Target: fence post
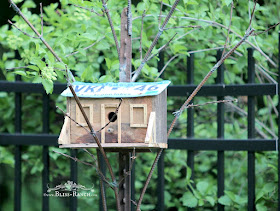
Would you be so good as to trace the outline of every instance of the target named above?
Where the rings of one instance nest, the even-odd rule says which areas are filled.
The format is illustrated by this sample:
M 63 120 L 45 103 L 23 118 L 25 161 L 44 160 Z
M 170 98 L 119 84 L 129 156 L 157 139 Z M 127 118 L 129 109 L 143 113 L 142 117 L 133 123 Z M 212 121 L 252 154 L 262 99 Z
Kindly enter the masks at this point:
M 280 129 L 280 119 L 278 115 L 278 139 L 276 145 L 277 143 L 278 156 L 278 211 L 280 208 L 280 158 L 279 149 Z M 280 114 L 280 90 L 279 86 L 280 82 L 280 33 L 279 31 L 278 46 L 278 79 L 277 83 L 278 104 L 278 114 Z
M 22 146 L 17 146 L 19 145 L 15 146 L 15 157 L 14 155 L 15 163 L 15 169 L 14 188 L 14 210 L 16 211 L 20 211 L 21 209 L 21 152 Z M 22 127 L 21 119 L 22 115 L 22 94 L 20 93 L 15 93 L 15 132 L 17 133 L 21 133 Z M 16 81 L 21 81 L 21 76 L 17 75 L 16 77 Z
M 75 163 L 75 161 L 71 159 L 70 164 L 70 168 L 71 176 L 70 174 L 71 181 L 77 183 L 78 181 L 77 163 L 76 161 Z M 70 210 L 72 211 L 76 211 L 77 209 L 77 197 L 73 196 L 71 197 L 70 198 Z M 77 149 L 70 149 L 71 151 L 71 157 L 77 157 Z
M 224 151 L 218 151 L 217 154 L 217 173 L 218 171 L 217 186 L 218 186 L 217 193 L 218 198 L 224 195 Z M 217 104 L 217 138 L 219 139 L 224 138 L 224 103 L 221 103 Z M 224 65 L 222 64 L 218 69 L 217 73 L 216 84 L 224 84 Z M 217 61 L 219 61 L 222 57 L 222 50 L 218 50 L 217 53 Z M 223 211 L 224 209 L 224 205 L 218 203 L 218 211 Z M 217 96 L 217 100 L 224 100 L 224 96 Z
M 189 85 L 193 85 L 194 83 L 194 54 L 190 54 L 188 58 L 187 56 L 187 84 Z M 189 108 L 191 109 L 187 109 L 187 138 L 193 138 L 194 136 L 194 112 L 193 108 Z M 192 150 L 188 150 L 187 153 L 187 166 L 192 169 L 190 170 L 192 171 L 191 180 L 195 179 L 194 178 L 194 151 Z M 189 211 L 194 209 L 188 208 L 188 209 Z M 190 103 L 191 104 L 193 101 L 190 102 Z M 189 92 L 188 95 L 190 94 Z M 191 192 L 191 189 L 190 190 Z
M 49 147 L 47 146 L 43 146 L 42 155 L 43 153 L 43 162 L 44 168 L 42 174 L 42 186 L 43 194 L 46 193 L 47 193 L 47 185 L 49 182 Z M 49 97 L 46 93 L 44 94 L 43 95 L 43 133 L 48 134 L 49 132 Z M 42 204 L 42 210 L 44 211 L 48 211 L 49 209 L 49 197 L 43 195 Z
M 248 151 L 248 210 L 255 210 L 255 152 L 253 151 Z M 248 96 L 248 139 L 256 138 L 255 137 L 255 97 L 253 96 Z M 253 49 L 249 47 L 248 52 L 248 83 L 255 83 L 255 66 L 253 54 Z

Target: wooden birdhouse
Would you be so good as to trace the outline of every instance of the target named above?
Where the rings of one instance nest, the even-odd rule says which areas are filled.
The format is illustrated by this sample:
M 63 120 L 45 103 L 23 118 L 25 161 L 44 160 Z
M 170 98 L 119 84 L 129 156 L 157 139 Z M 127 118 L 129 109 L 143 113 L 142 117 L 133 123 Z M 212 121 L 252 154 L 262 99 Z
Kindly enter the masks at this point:
M 160 82 L 140 82 L 130 83 L 126 82 L 112 83 L 98 83 L 100 84 L 75 82 L 73 85 L 75 91 L 80 100 L 83 107 L 103 147 L 108 148 L 138 148 L 142 149 L 149 148 L 167 148 L 167 87 L 171 81 L 162 81 Z M 89 147 L 98 148 L 92 136 L 83 127 L 87 127 L 85 120 L 68 87 L 61 95 L 67 97 L 67 114 L 77 122 L 72 121 L 66 116 L 65 121 L 58 140 L 61 148 L 87 148 Z

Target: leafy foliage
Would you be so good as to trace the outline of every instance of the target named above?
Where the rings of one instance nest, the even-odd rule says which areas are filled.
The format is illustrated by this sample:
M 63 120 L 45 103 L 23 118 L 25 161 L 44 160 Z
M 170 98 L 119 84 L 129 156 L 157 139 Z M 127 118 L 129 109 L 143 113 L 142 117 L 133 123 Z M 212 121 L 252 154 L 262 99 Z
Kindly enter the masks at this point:
M 79 81 L 101 82 L 118 81 L 119 63 L 109 24 L 105 16 L 99 16 L 89 11 L 74 6 L 73 4 L 93 9 L 102 15 L 102 5 L 100 1 L 62 0 L 44 7 L 44 37 L 76 76 Z M 225 43 L 229 21 L 231 0 L 223 0 L 210 2 L 206 0 L 195 1 L 191 0 L 183 0 L 178 6 L 168 25 L 172 29 L 165 30 L 152 54 L 157 54 L 159 48 L 169 41 L 174 34 L 178 33 L 175 38 L 166 48 L 163 59 L 166 63 L 172 56 L 178 55 L 165 69 L 164 78 L 171 80 L 173 84 L 186 84 L 186 61 L 190 51 L 196 51 L 195 56 L 195 84 L 211 69 L 216 60 L 216 50 L 206 50 L 218 47 L 222 48 Z M 195 159 L 196 163 L 194 172 L 186 165 L 187 155 L 186 151 L 168 150 L 165 157 L 165 204 L 167 208 L 181 210 L 190 207 L 214 209 L 219 203 L 234 209 L 244 209 L 247 203 L 246 152 L 225 152 L 225 165 L 226 189 L 224 197 L 216 198 L 217 188 L 216 152 L 196 152 Z M 22 80 L 43 84 L 47 93 L 52 93 L 54 81 L 64 82 L 64 65 L 56 60 L 41 43 L 39 39 L 30 38 L 13 27 L 5 25 L 0 28 L 0 39 L 2 51 L 0 55 L 0 66 L 5 80 L 14 81 L 14 74 L 22 75 Z M 160 1 L 149 1 L 145 0 L 132 6 L 133 22 L 133 68 L 136 69 L 141 63 L 139 50 L 140 46 L 141 18 L 145 9 L 146 15 L 144 22 L 142 40 L 143 54 L 147 51 L 164 17 L 158 18 L 161 5 Z M 266 153 L 261 152 L 256 154 L 256 169 L 257 181 L 256 201 L 258 210 L 272 209 L 276 208 L 277 190 L 277 153 L 272 152 Z M 42 171 L 41 147 L 26 147 L 22 156 L 23 162 L 23 180 L 25 197 L 30 200 L 40 191 L 39 175 Z M 41 95 L 23 95 L 23 133 L 40 133 L 42 129 Z M 246 71 L 247 66 L 246 51 L 248 44 L 243 44 L 234 55 L 225 62 L 225 84 L 246 84 Z M 215 104 L 195 110 L 195 138 L 215 138 L 217 129 Z M 253 22 L 253 27 L 260 31 L 280 21 L 278 9 L 280 4 L 277 0 L 265 1 L 256 6 L 256 17 Z M 228 46 L 233 46 L 239 40 L 238 35 L 243 35 L 249 23 L 247 1 L 235 1 Z M 226 105 L 225 138 L 247 138 L 246 116 Z M 14 94 L 0 93 L 0 132 L 13 133 L 14 105 Z M 272 61 L 276 61 L 278 37 L 276 29 L 255 37 L 248 38 L 250 42 L 264 51 Z M 276 116 L 273 111 L 278 99 L 257 98 L 258 105 L 257 118 L 271 129 L 275 133 L 277 125 Z M 51 163 L 51 185 L 56 185 L 69 178 L 69 160 L 50 151 Z M 135 164 L 142 167 L 136 169 L 136 193 L 140 192 L 154 156 L 150 154 L 139 154 Z M 58 134 L 62 124 L 62 116 L 55 108 L 54 102 L 65 109 L 65 99 L 58 96 L 51 96 L 52 101 L 50 118 L 51 122 L 51 133 Z M 107 1 L 118 38 L 120 35 L 120 13 L 125 6 L 125 0 Z M 39 11 L 39 7 L 30 0 L 23 2 L 19 0 L 23 12 L 40 32 L 40 15 L 31 13 L 31 9 Z M 140 80 L 145 81 L 153 81 L 158 74 L 157 66 L 160 59 L 157 55 L 144 66 Z M 79 180 L 81 184 L 98 187 L 96 172 L 92 169 L 79 165 Z M 155 209 L 156 182 L 152 182 L 144 199 L 142 210 L 150 210 Z M 0 147 L 0 164 L 13 169 L 13 147 Z M 273 72 L 277 72 L 275 65 L 262 55 L 260 51 L 255 51 L 254 55 L 257 65 Z M 186 123 L 187 113 L 184 111 L 172 135 L 174 137 L 186 137 Z M 173 118 L 172 113 L 184 100 L 175 98 L 168 98 L 169 124 Z M 79 207 L 97 209 L 98 198 L 80 199 Z M 33 33 L 22 19 L 16 15 L 12 20 L 20 29 L 33 36 Z M 166 16 L 173 1 L 163 0 L 162 16 Z M 246 112 L 246 100 L 240 96 L 238 106 Z M 53 206 L 62 207 L 68 204 L 62 199 L 56 199 Z M 268 137 L 272 135 L 257 123 L 256 128 Z M 194 100 L 200 104 L 212 99 L 199 97 Z M 108 190 L 109 203 L 113 206 L 113 194 Z M 79 153 L 79 158 L 89 160 L 83 153 Z M 199 25 L 198 28 L 182 28 L 190 25 Z M 6 177 L 12 176 L 12 171 L 6 171 Z M 15 67 L 26 67 L 21 69 L 7 70 Z M 259 80 L 268 81 L 261 74 Z M 35 190 L 28 188 L 30 184 L 34 184 Z M 113 154 L 109 156 L 113 163 L 115 159 Z M 4 206 L 9 207 L 10 197 Z M 214 76 L 207 83 L 214 83 Z M 251 11 L 254 5 L 249 2 Z M 12 181 L 6 180 L 11 187 Z M 100 70 L 106 71 L 103 76 Z M 190 179 L 193 173 L 195 180 Z M 62 153 L 70 153 L 67 149 Z M 85 50 L 89 45 L 94 45 Z M 37 210 L 37 205 L 32 209 Z

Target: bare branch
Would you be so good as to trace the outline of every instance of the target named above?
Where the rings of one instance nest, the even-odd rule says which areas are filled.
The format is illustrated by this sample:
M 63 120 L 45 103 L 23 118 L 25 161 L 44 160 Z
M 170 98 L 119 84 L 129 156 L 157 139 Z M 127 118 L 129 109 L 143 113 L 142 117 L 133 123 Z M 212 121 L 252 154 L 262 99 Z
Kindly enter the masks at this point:
M 154 170 L 162 153 L 164 149 L 162 148 L 158 150 L 156 157 L 153 163 L 149 173 L 146 181 L 140 195 L 139 200 L 137 204 L 137 206 L 136 211 L 140 211 L 140 207 L 145 193 L 152 176 Z
M 271 135 L 275 138 L 277 138 L 277 135 L 268 128 L 260 121 L 257 119 L 256 118 L 256 123 L 260 125 L 262 127 Z M 228 103 L 228 105 L 229 105 L 241 114 L 245 116 L 249 115 L 248 114 L 246 111 L 240 108 L 234 104 L 232 103 Z
M 257 2 L 257 0 L 255 0 L 254 3 L 253 12 L 252 10 L 251 17 L 249 23 L 248 30 L 252 29 L 251 28 L 252 21 L 254 16 L 255 11 Z
M 100 187 L 100 191 L 102 202 L 103 210 L 106 211 L 107 211 L 106 195 L 105 190 L 104 184 L 102 179 L 100 178 L 99 177 Z M 99 151 L 97 151 L 98 155 L 97 153 L 98 165 L 100 168 L 101 164 L 100 158 L 98 154 L 101 152 Z
M 19 67 L 15 67 L 11 68 L 6 68 L 6 70 L 10 70 L 19 69 L 25 69 L 29 67 L 27 66 L 23 66 Z
M 142 40 L 143 26 L 144 18 L 146 14 L 145 15 L 146 10 L 144 10 L 142 15 L 141 24 L 140 40 L 140 45 L 139 50 L 140 54 L 140 58 L 142 61 Z
M 177 34 L 176 32 L 171 39 L 164 45 L 158 49 L 158 52 L 150 56 L 147 61 L 151 60 L 151 59 L 165 49 L 166 49 L 166 48 L 174 38 Z
M 40 3 L 40 8 L 41 22 L 41 37 L 43 37 L 43 12 L 42 3 Z
M 106 37 L 104 35 L 102 38 L 96 41 L 90 45 L 82 49 L 85 50 L 86 50 L 92 47 L 98 43 Z M 72 53 L 65 56 L 66 57 L 67 57 L 80 53 L 79 51 L 76 51 Z
M 223 46 L 219 47 L 217 47 L 204 49 L 191 51 L 188 51 L 189 54 L 202 52 L 214 50 L 222 49 L 225 47 Z M 230 46 L 226 46 L 226 48 L 230 47 L 231 46 L 233 45 L 230 45 Z
M 168 61 L 162 69 L 159 74 L 154 81 L 156 81 L 161 75 L 164 71 L 171 61 L 173 61 L 177 56 L 178 58 L 179 54 L 174 55 L 171 59 L 168 60 Z
M 40 38 L 38 37 L 37 37 L 30 35 L 27 33 L 18 28 L 16 25 L 9 20 L 8 19 L 8 23 L 9 23 L 13 26 L 18 30 L 24 34 L 25 35 L 31 38 L 38 39 Z
M 119 60 L 120 58 L 120 48 L 119 43 L 117 39 L 116 33 L 113 25 L 111 17 L 108 10 L 107 5 L 104 0 L 102 0 L 102 3 L 104 10 L 105 13 L 109 22 L 114 39 L 118 54 Z
M 236 99 L 232 99 L 234 100 L 222 100 L 207 102 L 202 104 L 198 104 L 194 105 L 195 104 L 190 104 L 186 106 L 186 109 L 190 108 L 203 106 L 211 104 L 227 103 L 232 102 L 238 102 L 238 100 Z M 175 116 L 179 114 L 181 112 L 179 111 L 175 111 L 177 112 L 173 112 L 173 113 Z
M 254 34 L 251 35 L 255 36 L 265 33 L 274 28 L 280 24 L 280 22 L 279 22 L 275 24 L 264 31 L 252 33 Z
M 78 5 L 72 4 L 73 6 L 86 10 L 96 14 L 97 15 L 101 17 L 105 16 L 102 14 L 100 14 L 97 12 L 92 8 L 91 9 L 84 7 Z
M 161 2 L 160 9 L 160 13 L 158 17 L 158 27 L 160 27 L 161 23 L 162 12 L 163 2 L 162 0 Z
M 63 153 L 53 150 L 53 152 L 57 153 L 71 159 L 75 161 L 75 162 L 79 162 L 84 164 L 85 165 L 91 166 L 94 167 L 96 166 L 90 163 L 86 162 L 85 162 L 81 160 L 80 161 L 77 157 L 73 157 L 69 155 Z
M 226 29 L 228 29 L 228 27 L 217 22 L 213 21 L 200 19 L 188 17 L 182 17 L 182 19 L 185 19 L 195 21 L 199 21 L 207 23 L 216 27 L 220 27 Z M 277 64 L 268 56 L 259 48 L 256 46 L 251 42 L 247 40 L 245 42 L 247 43 L 256 50 L 260 52 L 266 59 L 270 63 L 275 67 L 277 67 Z M 242 36 L 237 33 L 231 29 L 229 29 L 230 31 L 231 32 L 237 36 L 242 39 Z
M 166 28 L 163 29 L 165 30 L 173 29 L 184 28 L 201 28 L 201 26 L 197 25 L 191 25 L 187 26 L 178 26 Z
M 83 128 L 84 129 L 89 133 L 91 132 L 85 127 L 79 123 L 71 117 L 69 116 L 71 115 L 69 115 L 60 108 L 57 106 L 55 107 L 60 110 L 64 115 L 65 116 L 67 117 L 76 124 Z
M 162 25 L 159 29 L 159 31 L 155 38 L 154 39 L 150 47 L 146 53 L 146 54 L 140 65 L 133 76 L 131 81 L 133 82 L 136 81 L 136 80 L 144 66 L 147 61 L 147 60 L 150 56 L 151 53 L 158 41 L 160 37 L 163 32 L 163 31 L 170 19 L 175 10 L 175 9 L 178 4 L 180 0 L 175 0 L 175 1 L 171 9 L 165 19 Z
M 168 60 L 168 61 L 162 69 L 159 74 L 154 81 L 156 81 L 165 70 L 166 68 L 170 63 L 172 61 L 181 54 L 177 54 L 175 55 Z M 224 46 L 221 47 L 211 48 L 198 50 L 194 51 L 189 51 L 186 53 L 193 54 L 191 53 L 196 53 L 208 51 L 220 49 L 224 48 Z M 229 47 L 228 45 L 227 47 Z
M 254 29 L 251 29 L 251 30 L 247 32 L 243 38 L 223 57 L 222 57 L 220 61 L 217 62 L 214 66 L 208 73 L 196 88 L 184 103 L 181 107 L 178 113 L 175 117 L 171 124 L 171 125 L 168 131 L 168 135 L 166 136 L 169 136 L 172 131 L 177 120 L 180 115 L 190 102 L 194 97 L 209 78 L 215 71 L 239 46 L 253 33 Z
M 234 5 L 232 0 L 231 4 L 231 8 L 230 17 L 228 29 L 227 34 L 226 40 L 224 46 L 223 53 L 222 51 L 222 56 L 221 56 L 222 58 L 225 52 L 226 48 L 229 38 L 230 29 L 232 21 L 232 17 Z

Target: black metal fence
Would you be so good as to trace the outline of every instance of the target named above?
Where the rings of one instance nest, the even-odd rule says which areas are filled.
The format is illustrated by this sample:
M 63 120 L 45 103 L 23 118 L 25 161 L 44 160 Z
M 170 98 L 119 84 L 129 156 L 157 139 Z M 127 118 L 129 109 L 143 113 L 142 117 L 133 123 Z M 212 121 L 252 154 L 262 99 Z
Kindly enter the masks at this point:
M 219 69 L 216 80 L 216 84 L 204 86 L 198 94 L 198 96 L 217 96 L 217 100 L 222 100 L 226 96 L 248 96 L 248 114 L 247 118 L 248 126 L 248 139 L 244 140 L 228 139 L 224 140 L 224 117 L 225 111 L 224 104 L 217 104 L 217 139 L 194 139 L 194 114 L 192 109 L 188 109 L 187 122 L 187 139 L 168 139 L 169 149 L 179 149 L 187 150 L 188 154 L 187 159 L 187 165 L 194 171 L 195 159 L 195 151 L 208 150 L 217 151 L 217 197 L 224 195 L 224 181 L 225 183 L 224 168 L 224 151 L 248 151 L 248 210 L 255 210 L 255 152 L 260 151 L 275 151 L 278 146 L 278 141 L 274 139 L 269 140 L 265 139 L 256 139 L 254 135 L 255 133 L 255 96 L 262 96 L 267 95 L 274 96 L 279 94 L 279 92 L 277 84 L 259 84 L 255 83 L 255 73 L 253 53 L 253 49 L 248 49 L 248 83 L 243 85 L 224 85 L 224 69 L 222 65 Z M 18 76 L 16 82 L 0 81 L 0 92 L 15 93 L 15 134 L 0 134 L 0 145 L 4 146 L 11 145 L 15 145 L 15 152 L 14 156 L 15 162 L 14 175 L 14 210 L 21 210 L 21 179 L 22 175 L 21 168 L 22 161 L 21 160 L 22 146 L 38 145 L 42 147 L 42 155 L 44 167 L 42 175 L 42 187 L 43 193 L 46 193 L 49 180 L 49 146 L 58 146 L 57 141 L 58 135 L 49 135 L 49 96 L 46 95 L 42 85 L 22 82 Z M 22 93 L 38 93 L 43 95 L 43 134 L 21 134 L 22 126 Z M 194 80 L 194 59 L 192 54 L 188 57 L 187 68 L 187 85 L 182 85 L 170 86 L 168 89 L 168 96 L 186 96 L 186 93 L 190 93 L 195 89 Z M 164 210 L 164 153 L 158 163 L 158 199 L 157 210 Z M 78 178 L 77 167 L 77 163 L 71 160 L 71 180 L 76 183 Z M 66 84 L 55 84 L 53 93 L 59 94 L 66 88 Z M 49 210 L 49 197 L 43 197 L 42 204 L 42 210 Z M 70 201 L 70 210 L 77 210 L 77 198 L 73 197 Z M 279 166 L 280 162 L 280 156 L 278 156 L 278 182 L 279 180 L 280 170 Z M 278 208 L 280 208 L 280 193 L 278 190 Z M 218 204 L 218 210 L 224 210 L 223 205 Z M 71 150 L 72 156 L 77 154 L 77 150 Z M 217 59 L 221 58 L 221 52 L 218 52 Z M 278 105 L 278 110 L 280 113 L 280 106 Z M 134 195 L 134 189 L 131 194 Z M 132 180 L 134 179 L 132 174 Z

